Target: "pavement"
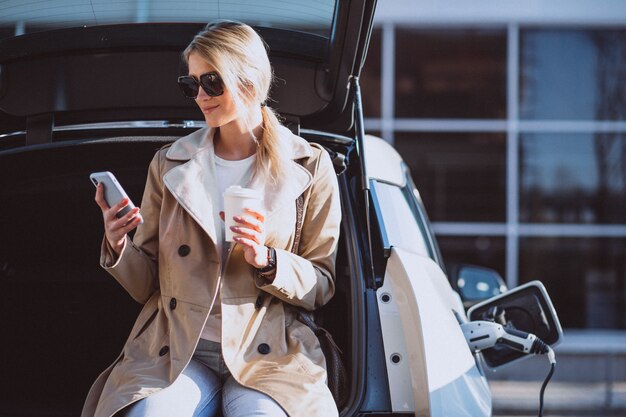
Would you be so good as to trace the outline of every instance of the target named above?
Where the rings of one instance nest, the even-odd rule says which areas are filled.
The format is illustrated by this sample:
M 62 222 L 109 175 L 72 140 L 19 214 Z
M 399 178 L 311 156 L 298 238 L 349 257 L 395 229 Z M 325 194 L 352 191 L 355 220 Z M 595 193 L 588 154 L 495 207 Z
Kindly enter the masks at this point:
M 566 330 L 564 334 L 563 342 L 555 348 L 557 362 L 556 371 L 545 392 L 544 405 L 544 416 L 581 416 L 590 417 L 621 416 L 626 417 L 626 332 L 605 330 Z M 492 393 L 494 416 L 501 417 L 538 415 L 540 389 L 547 370 L 547 359 L 543 356 L 534 356 L 503 367 L 494 372 L 486 371 Z
M 544 399 L 544 416 L 587 416 L 591 417 L 608 416 L 626 416 L 626 381 L 609 383 L 550 382 L 547 386 Z M 493 415 L 499 417 L 532 415 L 537 416 L 539 407 L 539 394 L 542 381 L 490 381 L 493 401 Z

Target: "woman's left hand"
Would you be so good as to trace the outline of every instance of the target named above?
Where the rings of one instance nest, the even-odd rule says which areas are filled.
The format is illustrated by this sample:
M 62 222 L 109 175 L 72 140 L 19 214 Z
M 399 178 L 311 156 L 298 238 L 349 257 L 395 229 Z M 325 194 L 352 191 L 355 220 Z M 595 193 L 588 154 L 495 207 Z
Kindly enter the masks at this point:
M 264 223 L 265 219 L 263 215 L 257 211 L 247 208 L 242 216 L 234 216 L 233 220 L 239 225 L 231 227 L 231 230 L 237 235 L 232 239 L 243 246 L 246 261 L 255 268 L 262 268 L 267 266 L 268 249 L 265 245 L 265 234 Z

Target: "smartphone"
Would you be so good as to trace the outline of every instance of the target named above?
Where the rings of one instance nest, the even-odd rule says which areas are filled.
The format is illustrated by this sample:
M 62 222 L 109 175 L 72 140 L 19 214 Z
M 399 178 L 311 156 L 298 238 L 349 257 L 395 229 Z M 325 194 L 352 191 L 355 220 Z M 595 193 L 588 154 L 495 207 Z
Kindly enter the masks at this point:
M 96 187 L 102 182 L 104 189 L 104 198 L 109 207 L 113 207 L 124 198 L 128 198 L 130 203 L 115 215 L 120 218 L 136 207 L 132 202 L 123 188 L 111 172 L 106 171 L 104 172 L 96 172 L 90 174 L 90 180 Z M 143 217 L 139 223 L 143 225 Z

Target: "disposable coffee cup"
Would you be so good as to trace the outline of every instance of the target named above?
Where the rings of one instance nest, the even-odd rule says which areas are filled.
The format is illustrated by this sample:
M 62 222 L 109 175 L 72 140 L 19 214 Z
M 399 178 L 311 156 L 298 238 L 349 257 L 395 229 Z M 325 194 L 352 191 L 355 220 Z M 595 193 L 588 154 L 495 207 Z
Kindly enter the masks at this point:
M 262 196 L 260 192 L 256 190 L 247 188 L 243 188 L 239 186 L 231 186 L 223 193 L 224 203 L 225 227 L 225 240 L 228 242 L 233 242 L 233 237 L 237 235 L 229 228 L 232 226 L 236 226 L 240 225 L 233 220 L 233 216 L 240 216 L 245 214 L 244 208 L 249 208 L 259 212 L 263 211 L 262 202 Z

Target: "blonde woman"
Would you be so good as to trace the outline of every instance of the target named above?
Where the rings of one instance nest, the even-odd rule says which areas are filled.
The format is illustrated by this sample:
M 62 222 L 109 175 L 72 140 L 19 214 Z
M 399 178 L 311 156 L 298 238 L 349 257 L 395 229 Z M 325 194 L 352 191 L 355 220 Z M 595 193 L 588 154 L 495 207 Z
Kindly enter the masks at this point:
M 313 310 L 327 303 L 334 293 L 334 268 L 341 213 L 337 181 L 329 155 L 320 147 L 297 136 L 281 125 L 272 110 L 265 105 L 273 76 L 264 43 L 253 29 L 239 22 L 217 22 L 198 33 L 183 53 L 189 74 L 178 79 L 184 95 L 194 99 L 204 116 L 207 126 L 158 151 L 151 163 L 141 206 L 120 219 L 115 216 L 128 202 L 108 207 L 103 199 L 103 189 L 97 188 L 96 201 L 103 213 L 105 229 L 101 257 L 102 266 L 139 302 L 145 304 L 118 359 L 92 385 L 82 416 L 172 417 L 211 416 L 222 411 L 225 416 L 334 416 L 338 412 L 326 383 L 325 361 L 316 336 L 294 317 L 296 308 Z M 223 191 L 233 184 L 262 192 L 264 210 L 246 210 L 233 217 L 235 238 L 233 245 L 224 242 Z M 297 255 L 291 251 L 296 235 L 296 198 L 303 196 L 303 219 Z M 127 233 L 137 228 L 133 240 Z

